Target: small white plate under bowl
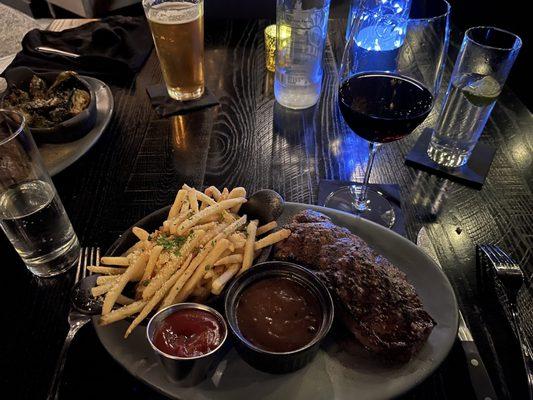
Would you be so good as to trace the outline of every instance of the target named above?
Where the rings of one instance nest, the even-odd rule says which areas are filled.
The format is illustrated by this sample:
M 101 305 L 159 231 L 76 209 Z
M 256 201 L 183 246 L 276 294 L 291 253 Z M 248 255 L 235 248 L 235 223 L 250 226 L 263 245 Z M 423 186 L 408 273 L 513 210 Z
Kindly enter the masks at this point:
M 452 347 L 457 333 L 458 321 L 458 309 L 453 290 L 447 278 L 434 261 L 413 243 L 392 231 L 376 224 L 343 212 L 322 207 L 286 202 L 283 213 L 278 222 L 284 224 L 295 214 L 305 209 L 312 209 L 330 216 L 335 224 L 345 227 L 365 240 L 371 246 L 406 274 L 408 281 L 412 283 L 421 298 L 425 308 L 437 323 L 424 346 L 408 363 L 397 366 L 387 366 L 362 351 L 348 352 L 339 343 L 334 326 L 313 362 L 297 372 L 280 375 L 272 375 L 258 371 L 246 364 L 232 348 L 212 376 L 193 388 L 181 388 L 169 381 L 146 339 L 146 327 L 140 326 L 125 340 L 123 336 L 129 322 L 124 320 L 108 326 L 97 326 L 98 316 L 93 319 L 97 335 L 109 354 L 131 374 L 151 387 L 173 399 L 188 400 L 278 400 L 282 399 L 301 400 L 340 400 L 363 399 L 372 400 L 393 398 L 411 389 L 428 377 L 442 362 Z M 150 214 L 135 226 L 150 228 L 161 223 L 168 213 L 168 207 Z M 120 242 L 131 236 L 127 231 L 112 247 L 113 251 L 129 244 Z

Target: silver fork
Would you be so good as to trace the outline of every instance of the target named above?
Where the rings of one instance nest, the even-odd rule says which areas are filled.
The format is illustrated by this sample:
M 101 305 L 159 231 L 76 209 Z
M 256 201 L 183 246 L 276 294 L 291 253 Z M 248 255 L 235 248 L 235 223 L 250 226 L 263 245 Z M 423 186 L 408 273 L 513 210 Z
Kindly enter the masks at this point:
M 75 310 L 71 305 L 68 316 L 69 330 L 60 353 L 52 380 L 52 384 L 49 391 L 47 399 L 50 400 L 54 400 L 58 399 L 60 384 L 66 358 L 69 348 L 76 333 L 86 324 L 91 320 L 91 316 L 87 315 Z M 74 286 L 82 279 L 84 279 L 87 275 L 87 266 L 92 265 L 99 265 L 100 255 L 100 247 L 83 247 L 80 252 L 75 279 Z
M 521 351 L 528 384 L 529 400 L 533 400 L 533 351 L 525 333 L 522 327 L 520 316 L 518 309 L 518 294 L 524 283 L 524 276 L 520 266 L 498 247 L 493 245 L 479 245 L 480 249 L 486 254 L 494 268 L 496 275 L 502 284 L 509 301 L 509 306 L 511 314 L 511 321 L 517 337 Z

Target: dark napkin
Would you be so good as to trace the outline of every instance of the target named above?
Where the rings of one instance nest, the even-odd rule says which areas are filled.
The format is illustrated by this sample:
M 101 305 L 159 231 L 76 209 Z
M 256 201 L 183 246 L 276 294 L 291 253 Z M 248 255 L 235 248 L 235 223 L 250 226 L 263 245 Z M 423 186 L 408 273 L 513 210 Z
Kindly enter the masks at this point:
M 205 87 L 203 96 L 196 100 L 184 101 L 178 101 L 169 97 L 165 84 L 158 84 L 156 85 L 148 86 L 146 89 L 152 104 L 152 105 L 160 117 L 167 117 L 173 115 L 178 115 L 185 114 L 208 107 L 219 105 L 217 98 L 211 92 L 207 87 Z
M 369 184 L 370 188 L 382 193 L 385 198 L 389 201 L 393 208 L 395 213 L 395 221 L 393 225 L 390 229 L 399 234 L 405 237 L 406 235 L 405 225 L 403 213 L 401 207 L 401 203 L 399 186 L 395 184 Z M 319 184 L 318 201 L 318 205 L 323 206 L 328 195 L 333 192 L 343 187 L 355 184 L 355 182 L 334 180 L 320 180 Z
M 6 70 L 20 66 L 31 68 L 35 72 L 43 72 L 73 70 L 80 74 L 92 76 L 117 83 L 126 83 L 131 81 L 149 56 L 153 43 L 148 25 L 144 17 L 113 16 L 97 21 L 88 23 L 78 27 L 59 32 L 43 31 L 35 29 L 25 35 L 22 42 L 22 49 Z M 38 46 L 45 46 L 82 55 L 78 58 L 73 58 L 57 55 L 42 53 L 33 49 Z

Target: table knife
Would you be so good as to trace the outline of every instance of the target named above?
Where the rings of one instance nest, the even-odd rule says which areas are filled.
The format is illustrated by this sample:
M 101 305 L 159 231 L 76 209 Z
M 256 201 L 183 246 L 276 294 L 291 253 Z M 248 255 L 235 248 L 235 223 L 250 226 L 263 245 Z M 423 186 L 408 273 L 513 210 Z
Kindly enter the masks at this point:
M 477 400 L 496 400 L 497 396 L 485 366 L 480 355 L 472 335 L 461 312 L 459 310 L 459 320 L 458 337 L 460 341 L 467 359 L 467 365 L 471 381 Z M 437 255 L 435 250 L 424 227 L 422 227 L 418 234 L 417 241 L 417 245 L 425 251 L 435 262 L 438 266 L 442 268 L 438 261 Z

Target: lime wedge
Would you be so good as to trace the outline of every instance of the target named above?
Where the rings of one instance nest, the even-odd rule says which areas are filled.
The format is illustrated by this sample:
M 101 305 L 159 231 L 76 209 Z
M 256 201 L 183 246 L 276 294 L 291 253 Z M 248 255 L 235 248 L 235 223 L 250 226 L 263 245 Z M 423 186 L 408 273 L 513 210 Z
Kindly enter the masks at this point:
M 471 80 L 467 82 L 465 86 L 460 89 L 469 102 L 479 107 L 487 106 L 496 100 L 501 91 L 501 86 L 492 76 L 483 76 L 480 78 Z

